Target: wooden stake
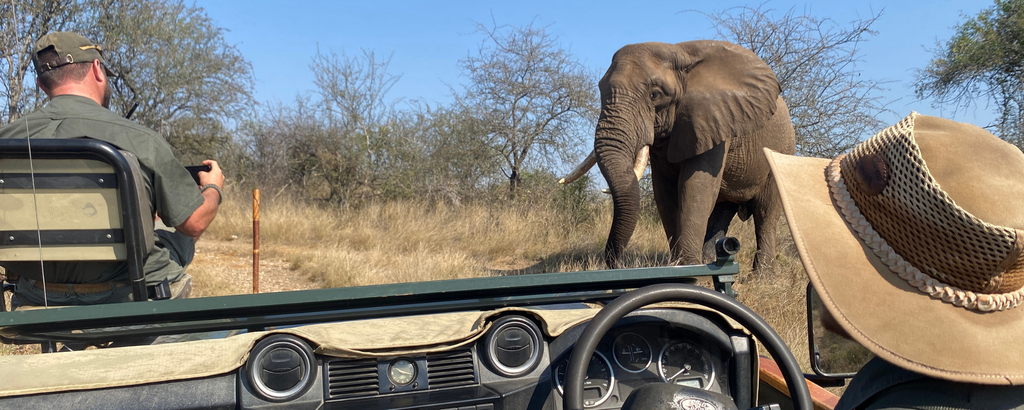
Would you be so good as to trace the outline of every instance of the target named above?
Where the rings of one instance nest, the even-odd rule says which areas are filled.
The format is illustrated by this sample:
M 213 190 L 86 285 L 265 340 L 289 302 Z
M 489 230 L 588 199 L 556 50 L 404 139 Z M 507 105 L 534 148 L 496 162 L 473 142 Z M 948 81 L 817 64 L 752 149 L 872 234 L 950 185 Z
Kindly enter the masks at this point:
M 260 243 L 259 234 L 259 208 L 260 198 L 259 189 L 254 189 L 253 192 L 253 294 L 259 293 L 259 247 Z

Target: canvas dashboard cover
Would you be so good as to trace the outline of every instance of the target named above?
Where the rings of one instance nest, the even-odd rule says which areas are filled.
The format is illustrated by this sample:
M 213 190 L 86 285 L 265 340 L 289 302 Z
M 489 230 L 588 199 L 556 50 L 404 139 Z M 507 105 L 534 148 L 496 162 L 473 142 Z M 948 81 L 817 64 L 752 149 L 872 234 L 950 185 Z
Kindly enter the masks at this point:
M 5 373 L 4 382 L 0 384 L 0 397 L 119 387 L 200 378 L 223 374 L 236 370 L 246 362 L 249 352 L 258 340 L 271 334 L 292 334 L 307 340 L 318 354 L 337 357 L 379 357 L 399 354 L 422 354 L 453 349 L 473 343 L 489 329 L 492 318 L 510 311 L 530 314 L 540 319 L 542 330 L 550 337 L 556 337 L 566 330 L 596 315 L 601 309 L 593 308 L 558 310 L 508 308 L 484 312 L 461 312 L 362 320 L 319 324 L 262 332 L 245 333 L 226 338 L 154 345 L 88 350 L 76 352 L 0 357 L 0 368 Z

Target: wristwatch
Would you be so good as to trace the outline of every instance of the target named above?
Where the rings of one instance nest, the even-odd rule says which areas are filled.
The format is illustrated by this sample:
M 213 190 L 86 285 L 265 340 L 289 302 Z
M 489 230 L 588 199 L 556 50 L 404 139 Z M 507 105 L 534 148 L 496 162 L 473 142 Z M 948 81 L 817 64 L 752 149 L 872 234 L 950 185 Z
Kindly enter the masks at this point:
M 214 189 L 219 194 L 218 205 L 222 204 L 223 198 L 223 192 L 221 188 L 215 184 L 208 184 L 201 187 L 201 192 L 205 192 L 208 189 Z

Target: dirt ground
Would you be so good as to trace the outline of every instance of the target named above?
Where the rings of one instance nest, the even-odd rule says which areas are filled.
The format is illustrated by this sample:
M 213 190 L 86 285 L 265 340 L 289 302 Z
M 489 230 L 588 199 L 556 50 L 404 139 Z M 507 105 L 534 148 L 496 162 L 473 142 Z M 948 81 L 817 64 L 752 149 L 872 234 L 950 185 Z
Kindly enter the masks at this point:
M 253 293 L 253 252 L 251 243 L 239 241 L 219 241 L 203 238 L 196 245 L 196 255 L 187 272 L 193 276 L 193 289 L 191 297 L 216 296 Z M 291 264 L 288 260 L 267 255 L 264 249 L 259 262 L 259 293 L 315 289 L 323 288 L 323 284 L 312 280 L 291 269 Z

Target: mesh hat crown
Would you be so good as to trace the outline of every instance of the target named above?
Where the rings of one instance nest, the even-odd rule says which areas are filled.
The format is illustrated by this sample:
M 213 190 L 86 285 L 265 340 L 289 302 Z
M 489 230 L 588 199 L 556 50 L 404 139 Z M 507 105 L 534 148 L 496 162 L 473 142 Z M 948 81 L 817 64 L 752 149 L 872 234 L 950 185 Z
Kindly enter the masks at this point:
M 103 65 L 107 75 L 112 77 L 117 76 L 108 67 L 102 55 L 102 48 L 80 34 L 69 32 L 53 32 L 45 35 L 36 42 L 32 56 L 33 62 L 37 75 L 67 64 L 90 62 L 98 59 Z M 51 48 L 54 50 L 58 57 L 58 61 L 40 61 L 39 53 Z
M 1017 229 L 986 222 L 957 204 L 932 175 L 915 137 L 914 125 L 917 114 L 913 113 L 897 124 L 884 130 L 858 146 L 848 154 L 833 160 L 827 171 L 831 192 L 847 223 L 889 268 L 920 291 L 958 306 L 985 311 L 1012 309 L 1024 303 L 1024 260 L 1021 256 L 1024 241 Z M 976 195 L 985 195 L 987 190 L 1001 188 L 978 181 Z M 944 143 L 976 144 L 980 142 L 970 138 L 949 140 Z M 963 161 L 962 167 L 995 165 L 983 162 Z

